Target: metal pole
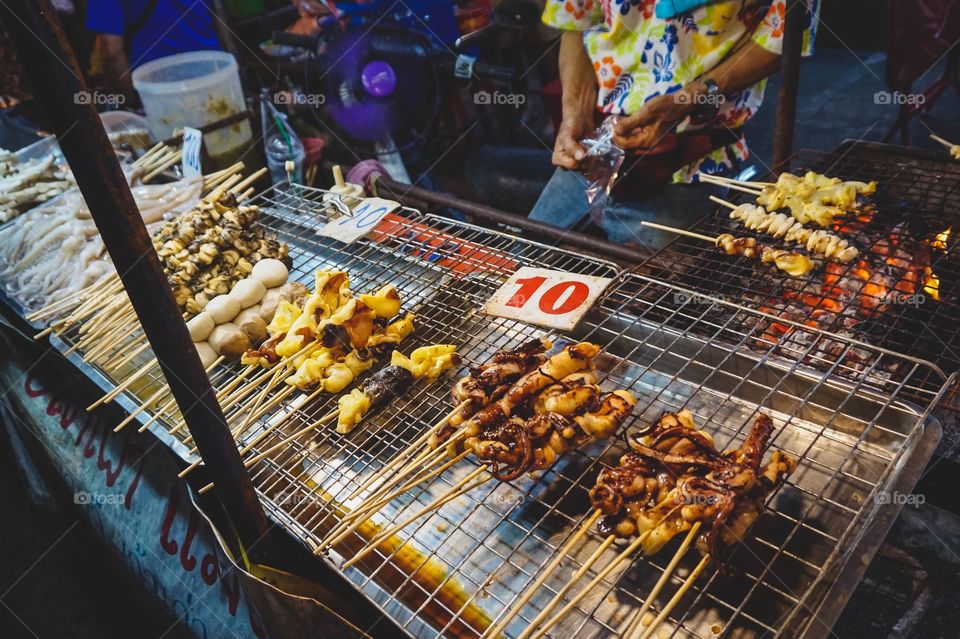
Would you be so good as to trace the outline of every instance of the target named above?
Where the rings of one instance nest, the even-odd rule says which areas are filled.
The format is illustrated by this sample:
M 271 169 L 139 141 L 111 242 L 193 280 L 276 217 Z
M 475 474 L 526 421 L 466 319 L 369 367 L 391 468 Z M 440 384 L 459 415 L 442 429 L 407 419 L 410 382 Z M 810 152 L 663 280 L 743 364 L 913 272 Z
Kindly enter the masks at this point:
M 806 0 L 787 0 L 787 5 L 781 59 L 781 74 L 782 82 L 779 92 L 776 112 L 772 162 L 775 173 L 788 169 L 788 161 L 793 149 L 799 85 L 799 78 L 805 20 L 808 13 Z
M 385 192 L 398 201 L 414 208 L 419 208 L 423 202 L 438 207 L 454 209 L 487 221 L 521 229 L 557 243 L 563 243 L 604 258 L 628 264 L 638 264 L 651 256 L 652 252 L 641 248 L 627 245 L 614 244 L 592 236 L 538 222 L 525 217 L 465 200 L 449 194 L 435 192 L 395 181 L 384 175 L 378 175 L 375 182 L 377 189 Z
M 48 0 L 8 0 L 0 6 L 27 76 L 34 80 L 35 95 L 58 140 L 156 357 L 229 516 L 246 550 L 258 557 L 265 557 L 268 523 L 209 381 L 197 354 L 129 188 L 94 106 L 87 100 L 77 100 L 77 95 L 90 95 L 74 54 Z

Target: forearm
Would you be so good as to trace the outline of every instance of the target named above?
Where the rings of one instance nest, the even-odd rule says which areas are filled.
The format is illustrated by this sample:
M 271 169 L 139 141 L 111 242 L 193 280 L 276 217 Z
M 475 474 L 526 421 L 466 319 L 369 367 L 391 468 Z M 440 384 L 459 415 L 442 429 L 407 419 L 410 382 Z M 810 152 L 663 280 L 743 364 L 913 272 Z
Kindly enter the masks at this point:
M 777 71 L 780 63 L 780 56 L 767 50 L 750 40 L 743 46 L 738 48 L 714 68 L 689 85 L 686 89 L 696 93 L 705 90 L 704 81 L 711 80 L 717 84 L 721 94 L 732 94 L 748 88 Z
M 595 71 L 583 45 L 583 34 L 575 31 L 566 31 L 561 37 L 559 60 L 560 77 L 562 86 L 562 106 L 564 118 L 572 118 L 591 116 L 596 107 L 597 93 L 597 83 Z

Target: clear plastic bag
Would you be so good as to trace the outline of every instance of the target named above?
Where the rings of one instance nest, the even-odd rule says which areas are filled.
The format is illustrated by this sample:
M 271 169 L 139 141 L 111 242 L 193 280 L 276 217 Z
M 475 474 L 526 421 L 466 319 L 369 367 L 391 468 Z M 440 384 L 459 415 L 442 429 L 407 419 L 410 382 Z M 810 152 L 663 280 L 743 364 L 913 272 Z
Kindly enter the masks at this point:
M 589 205 L 588 214 L 596 225 L 603 227 L 604 221 L 604 213 L 610 192 L 616 182 L 619 170 L 625 155 L 624 151 L 613 142 L 613 128 L 617 120 L 615 115 L 607 117 L 597 129 L 580 142 L 586 149 L 586 155 L 581 164 L 581 170 L 587 181 L 585 192 Z
M 588 201 L 591 205 L 591 211 L 603 206 L 617 178 L 619 169 L 626 153 L 613 142 L 613 128 L 616 122 L 616 116 L 611 115 L 606 118 L 599 127 L 592 132 L 590 136 L 581 140 L 581 144 L 586 148 L 586 156 L 581 163 L 581 169 L 588 182 L 585 192 Z

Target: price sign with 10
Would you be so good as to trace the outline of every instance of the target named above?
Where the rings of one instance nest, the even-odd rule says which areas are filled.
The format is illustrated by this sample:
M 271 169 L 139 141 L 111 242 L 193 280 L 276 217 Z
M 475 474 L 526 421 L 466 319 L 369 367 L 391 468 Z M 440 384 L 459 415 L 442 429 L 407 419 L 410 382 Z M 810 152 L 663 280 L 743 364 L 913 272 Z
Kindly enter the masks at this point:
M 481 310 L 489 315 L 519 320 L 532 324 L 570 331 L 592 306 L 612 280 L 608 278 L 530 267 L 521 267 L 497 291 Z

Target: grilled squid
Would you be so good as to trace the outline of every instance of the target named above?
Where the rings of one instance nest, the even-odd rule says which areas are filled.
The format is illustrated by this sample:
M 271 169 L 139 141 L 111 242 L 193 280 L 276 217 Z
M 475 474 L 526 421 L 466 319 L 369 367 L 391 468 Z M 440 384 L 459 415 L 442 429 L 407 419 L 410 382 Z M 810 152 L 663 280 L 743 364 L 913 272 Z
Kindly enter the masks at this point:
M 856 247 L 849 245 L 848 241 L 822 229 L 813 230 L 808 228 L 793 218 L 782 213 L 768 212 L 761 206 L 746 203 L 738 206 L 730 212 L 730 218 L 741 221 L 745 227 L 755 231 L 764 232 L 776 238 L 782 238 L 789 242 L 804 246 L 811 252 L 842 263 L 848 263 L 857 257 L 859 253 Z

